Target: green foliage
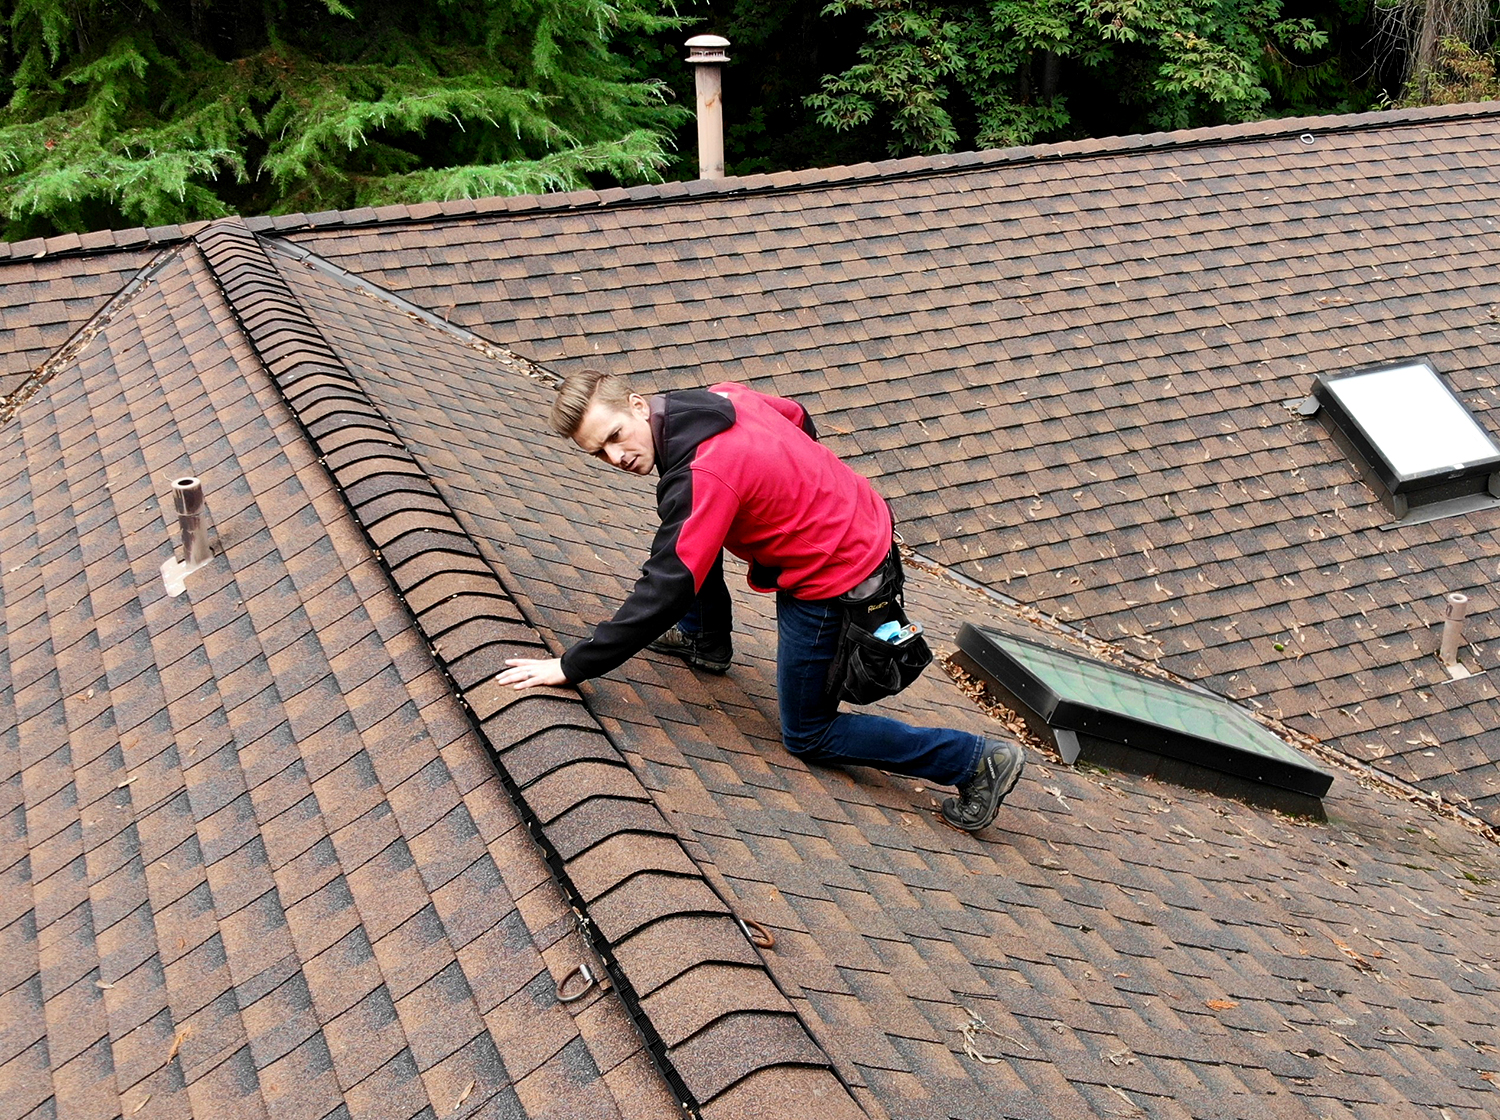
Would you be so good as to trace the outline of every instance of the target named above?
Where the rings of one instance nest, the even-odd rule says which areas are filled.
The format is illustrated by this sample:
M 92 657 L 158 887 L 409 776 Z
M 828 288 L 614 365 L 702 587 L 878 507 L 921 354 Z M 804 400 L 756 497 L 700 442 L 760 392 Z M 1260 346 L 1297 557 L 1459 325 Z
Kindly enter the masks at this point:
M 867 29 L 855 63 L 838 74 L 829 74 L 807 99 L 827 127 L 848 131 L 879 120 L 886 126 L 890 154 L 947 151 L 961 145 L 994 146 L 1020 144 L 1087 131 L 1100 116 L 1113 115 L 1125 128 L 1174 128 L 1253 119 L 1267 112 L 1280 73 L 1328 46 L 1330 30 L 1311 17 L 1285 15 L 1281 0 L 831 0 L 825 14 L 864 13 Z
M 1500 99 L 1500 58 L 1495 50 L 1481 52 L 1460 39 L 1449 37 L 1438 40 L 1433 63 L 1429 69 L 1416 73 L 1408 80 L 1398 105 L 1404 107 L 1456 104 Z
M 1299 5 L 1304 17 L 1328 36 L 1328 47 L 1318 51 L 1310 44 L 1293 38 L 1291 52 L 1282 52 L 1272 40 L 1262 61 L 1262 73 L 1271 96 L 1270 108 L 1277 113 L 1304 115 L 1333 112 L 1358 112 L 1369 108 L 1379 99 L 1380 75 L 1372 47 L 1371 0 L 1286 0 L 1288 6 Z
M 663 143 L 688 112 L 669 102 L 662 82 L 641 78 L 611 46 L 615 37 L 659 34 L 683 22 L 651 0 L 437 0 L 433 3 L 320 0 L 145 0 L 0 0 L 0 228 L 7 238 L 125 224 L 159 224 L 237 213 L 281 212 L 580 187 L 597 177 L 628 182 L 654 178 L 669 159 Z
M 841 74 L 824 77 L 822 91 L 808 97 L 808 105 L 821 110 L 820 122 L 841 131 L 874 121 L 878 110 L 888 113 L 893 134 L 890 144 L 893 151 L 938 152 L 952 150 L 960 137 L 944 104 L 948 96 L 948 82 L 965 71 L 965 54 L 961 37 L 964 29 L 937 6 L 908 0 L 834 0 L 823 11 L 838 16 L 855 9 L 872 12 L 866 44 L 859 51 L 860 61 Z

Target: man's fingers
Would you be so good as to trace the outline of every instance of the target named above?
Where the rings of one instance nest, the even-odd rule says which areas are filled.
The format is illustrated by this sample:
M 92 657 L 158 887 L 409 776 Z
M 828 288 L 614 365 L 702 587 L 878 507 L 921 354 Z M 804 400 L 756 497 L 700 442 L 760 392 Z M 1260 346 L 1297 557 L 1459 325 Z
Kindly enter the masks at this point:
M 497 683 L 520 689 L 539 685 L 554 686 L 566 684 L 559 659 L 513 658 L 506 661 L 511 667 L 498 674 L 495 678 Z

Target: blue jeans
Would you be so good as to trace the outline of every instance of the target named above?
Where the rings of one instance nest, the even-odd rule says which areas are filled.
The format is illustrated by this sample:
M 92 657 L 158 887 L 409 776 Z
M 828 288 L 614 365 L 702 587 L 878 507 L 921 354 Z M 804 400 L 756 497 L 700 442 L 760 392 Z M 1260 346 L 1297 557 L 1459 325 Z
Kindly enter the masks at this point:
M 784 745 L 790 752 L 808 761 L 866 765 L 951 786 L 968 780 L 976 771 L 984 740 L 976 734 L 951 729 L 914 727 L 884 716 L 839 711 L 837 699 L 824 697 L 825 677 L 836 652 L 842 611 L 837 600 L 800 600 L 782 592 L 777 596 L 778 650 L 777 686 Z
M 886 717 L 857 713 L 839 713 L 837 700 L 824 698 L 824 683 L 837 646 L 842 611 L 837 600 L 800 600 L 782 592 L 777 595 L 778 651 L 777 684 L 783 742 L 790 752 L 808 761 L 864 765 L 948 785 L 967 781 L 975 772 L 983 745 L 982 736 L 951 729 L 914 727 Z M 732 629 L 731 600 L 723 577 L 722 555 L 704 582 L 694 606 L 677 625 L 686 632 L 728 636 Z

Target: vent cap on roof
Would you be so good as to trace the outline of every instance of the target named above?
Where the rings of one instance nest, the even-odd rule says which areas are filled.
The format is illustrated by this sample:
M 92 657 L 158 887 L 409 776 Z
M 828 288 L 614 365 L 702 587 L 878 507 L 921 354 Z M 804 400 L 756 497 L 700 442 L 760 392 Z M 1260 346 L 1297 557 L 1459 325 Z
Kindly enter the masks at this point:
M 726 48 L 731 45 L 727 38 L 710 34 L 703 34 L 691 38 L 684 43 L 689 49 L 690 53 L 687 61 L 694 63 L 724 63 L 729 61 Z
M 1428 362 L 1413 361 L 1334 374 L 1318 374 L 1312 394 L 1325 409 L 1362 464 L 1378 483 L 1382 499 L 1398 518 L 1427 520 L 1491 505 L 1500 494 L 1500 447 L 1444 382 Z
M 692 37 L 685 43 L 690 52 L 688 59 L 695 69 L 696 107 L 701 179 L 720 179 L 725 175 L 723 118 L 722 114 L 722 64 L 729 62 L 726 49 L 731 42 L 720 36 L 706 34 Z

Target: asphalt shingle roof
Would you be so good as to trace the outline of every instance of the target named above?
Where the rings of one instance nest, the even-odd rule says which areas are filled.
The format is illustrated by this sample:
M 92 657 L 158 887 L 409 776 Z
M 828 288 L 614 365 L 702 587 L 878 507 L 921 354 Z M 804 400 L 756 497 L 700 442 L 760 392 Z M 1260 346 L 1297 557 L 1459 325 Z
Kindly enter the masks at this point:
M 1345 773 L 1328 801 L 1333 827 L 1297 824 L 1210 796 L 1042 765 L 1014 794 L 990 843 L 958 835 L 935 821 L 933 794 L 912 781 L 807 768 L 780 749 L 774 689 L 774 619 L 759 596 L 739 596 L 738 665 L 725 680 L 698 677 L 673 659 L 647 655 L 583 689 L 586 700 L 698 863 L 736 913 L 769 925 L 778 941 L 763 957 L 779 986 L 872 1116 L 1106 1116 L 1126 1098 L 1152 1116 L 1317 1116 L 1348 1091 L 1325 1067 L 1381 1074 L 1385 1087 L 1364 1090 L 1370 1106 L 1396 1105 L 1406 1078 L 1426 1078 L 1428 1057 L 1385 1048 L 1377 1062 L 1339 1040 L 1353 1021 L 1377 1038 L 1436 1029 L 1481 1040 L 1497 1011 L 1491 888 L 1459 878 L 1471 859 L 1483 879 L 1496 856 L 1488 842 L 1466 838 L 1441 870 L 1413 840 L 1411 808 L 1365 792 Z M 651 483 L 602 468 L 545 431 L 550 391 L 517 373 L 497 378 L 494 363 L 429 327 L 427 343 L 402 336 L 410 317 L 375 298 L 356 299 L 323 269 L 291 270 L 287 281 L 437 485 L 491 553 L 502 580 L 555 651 L 583 636 L 622 599 L 645 556 L 653 526 Z M 965 617 L 1034 632 L 1026 617 L 938 577 L 919 577 L 912 598 L 933 632 L 950 637 Z M 987 725 L 949 683 L 934 675 L 886 709 L 923 722 L 983 728 Z M 1475 981 L 1443 956 L 1458 946 L 1422 930 L 1434 890 L 1457 926 L 1473 933 Z M 1001 1068 L 964 1058 L 962 1028 L 972 1007 L 1001 1035 L 981 1035 L 1009 1059 Z M 1436 1020 L 1416 995 L 1439 966 L 1453 1004 Z M 1439 1062 L 1451 1084 L 1487 1085 L 1446 1041 Z M 1423 949 L 1396 961 L 1380 944 L 1418 938 Z M 1488 1099 L 1447 1093 L 1454 1107 L 1482 1108 Z
M 444 368 L 438 350 L 492 379 L 493 363 L 464 344 L 415 325 L 406 313 L 327 281 L 319 272 L 284 259 L 285 277 L 248 229 L 225 222 L 206 230 L 198 240 L 238 319 L 365 528 L 422 632 L 496 756 L 498 767 L 575 909 L 596 929 L 609 978 L 632 1012 L 651 1023 L 643 1002 L 679 1008 L 666 1031 L 656 1028 L 664 1072 L 679 1099 L 691 1101 L 707 1119 L 740 1114 L 766 1072 L 795 1067 L 807 1091 L 823 1096 L 822 1112 L 833 1119 L 859 1111 L 759 961 L 730 909 L 699 872 L 646 789 L 572 692 L 517 695 L 492 682 L 507 656 L 534 655 L 545 648 L 493 568 L 494 539 L 473 540 L 434 481 L 441 476 L 413 456 L 388 420 L 392 404 L 364 391 L 388 368 L 429 376 Z M 513 373 L 518 387 L 493 386 L 497 398 L 528 390 L 535 401 L 547 391 Z M 512 438 L 511 470 L 523 453 Z
M 1269 712 L 1402 778 L 1421 783 L 1500 822 L 1500 696 L 1488 674 L 1451 683 L 1431 656 L 1445 592 L 1474 596 L 1471 668 L 1490 668 L 1498 635 L 1487 592 L 1500 560 L 1495 510 L 1398 529 L 1320 418 L 1306 422 L 1280 403 L 1309 395 L 1313 374 L 1425 355 L 1492 430 L 1500 336 L 1500 199 L 1492 189 L 1500 159 L 1500 113 L 1492 103 L 1447 111 L 1263 124 L 1189 134 L 898 164 L 876 170 L 749 181 L 741 191 L 662 191 L 655 200 L 580 195 L 456 221 L 439 217 L 389 230 L 336 223 L 288 234 L 300 244 L 561 372 L 592 363 L 636 375 L 648 389 L 736 380 L 809 401 L 828 442 L 890 497 L 907 540 L 931 558 Z
M 0 329 L 7 341 L 0 355 L 0 400 L 11 395 L 27 377 L 94 315 L 101 305 L 156 256 L 157 252 L 118 252 L 80 269 L 77 261 L 35 260 L 7 262 L 0 292 Z
M 1411 606 L 1500 561 L 1487 514 L 1394 532 L 1324 429 L 1280 410 L 1311 378 L 1406 322 L 1483 417 L 1492 252 L 1494 109 L 1473 107 L 991 153 L 733 182 L 259 220 L 17 245 L 0 278 L 46 264 L 59 342 L 95 318 L 28 386 L 0 433 L 0 901 L 0 1120 L 36 1115 L 668 1117 L 683 1099 L 702 1117 L 1406 1117 L 1491 1115 L 1500 1069 L 1500 850 L 1492 833 L 1391 774 L 1489 813 L 1496 752 L 1487 676 L 1454 685 L 1417 681 Z M 650 654 L 581 689 L 515 696 L 489 680 L 506 655 L 563 649 L 626 594 L 654 528 L 649 484 L 594 465 L 545 430 L 552 375 L 527 359 L 637 370 L 647 388 L 732 376 L 803 398 L 829 442 L 890 495 L 917 550 L 909 598 L 941 646 L 973 619 L 1209 684 L 1297 727 L 1286 733 L 1338 771 L 1323 823 L 1302 821 L 1147 778 L 1063 766 L 1040 748 L 993 829 L 974 837 L 941 826 L 931 789 L 866 770 L 810 769 L 780 748 L 774 692 L 774 620 L 766 598 L 736 594 L 738 660 L 723 679 Z M 156 570 L 171 553 L 168 482 L 190 471 L 206 478 L 218 555 L 170 600 Z M 982 731 L 996 725 L 936 668 L 884 711 Z M 555 983 L 588 961 L 613 988 L 561 1005 Z M 1328 711 L 1366 701 L 1387 738 L 1350 734 Z M 760 921 L 776 943 L 756 949 L 734 918 Z M 16 343 L 18 375 L 47 359 Z
M 595 993 L 569 1010 L 556 1001 L 554 982 L 587 956 L 572 914 L 501 786 L 487 754 L 324 468 L 238 330 L 197 250 L 188 248 L 120 311 L 79 360 L 60 369 L 0 441 L 0 597 L 5 639 L 0 645 L 0 787 L 5 819 L 0 1007 L 0 1116 L 406 1116 L 423 1112 L 491 1117 L 661 1115 L 673 1105 L 612 995 Z M 168 481 L 194 470 L 205 476 L 218 555 L 178 599 L 167 598 L 158 569 L 173 550 Z

